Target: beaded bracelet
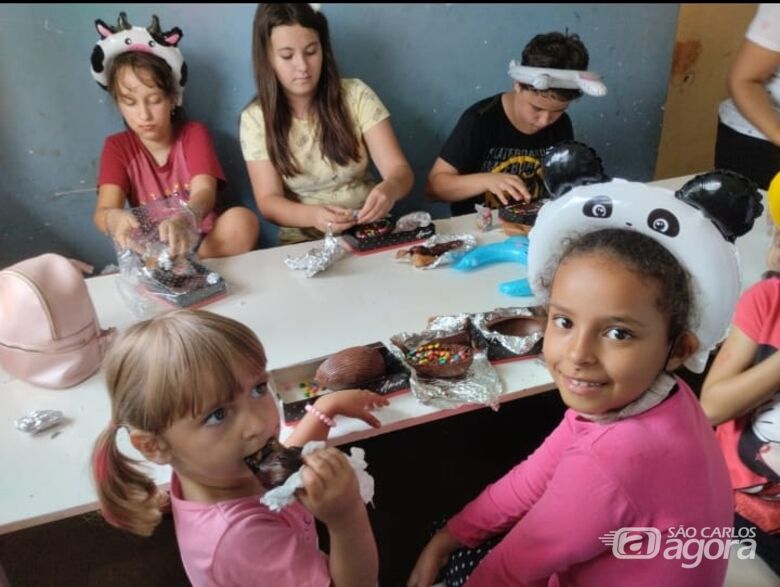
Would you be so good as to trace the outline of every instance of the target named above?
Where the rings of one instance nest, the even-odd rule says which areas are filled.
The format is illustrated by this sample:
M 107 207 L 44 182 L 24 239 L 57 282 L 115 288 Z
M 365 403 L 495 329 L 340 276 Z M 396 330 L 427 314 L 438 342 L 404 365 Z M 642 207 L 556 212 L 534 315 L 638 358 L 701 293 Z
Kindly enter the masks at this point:
M 313 414 L 324 424 L 329 427 L 334 427 L 335 423 L 332 418 L 323 413 L 312 404 L 307 404 L 305 407 L 305 411 Z

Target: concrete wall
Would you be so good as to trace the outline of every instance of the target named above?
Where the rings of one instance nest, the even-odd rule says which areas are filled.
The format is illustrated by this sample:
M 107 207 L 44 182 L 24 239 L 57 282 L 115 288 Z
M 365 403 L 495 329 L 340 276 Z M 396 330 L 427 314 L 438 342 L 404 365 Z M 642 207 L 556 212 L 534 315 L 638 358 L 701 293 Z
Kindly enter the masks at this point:
M 550 4 L 401 4 L 369 5 L 325 4 L 321 7 L 329 19 L 337 57 L 343 76 L 362 78 L 374 88 L 391 111 L 394 127 L 417 176 L 415 191 L 402 205 L 401 210 L 427 209 L 437 217 L 448 215 L 445 206 L 424 201 L 420 194 L 426 174 L 461 112 L 476 100 L 512 88 L 506 70 L 510 59 L 519 57 L 522 47 L 536 33 L 567 29 L 580 35 L 590 52 L 592 68 L 602 73 L 610 89 L 607 98 L 583 98 L 570 107 L 577 137 L 597 148 L 610 175 L 645 181 L 653 176 L 672 56 L 678 5 Z M 123 128 L 116 106 L 89 76 L 89 57 L 96 39 L 94 19 L 115 22 L 121 4 L 1 4 L 0 15 L 0 267 L 47 250 L 80 258 L 101 267 L 115 258 L 110 242 L 92 225 L 97 167 L 104 137 Z M 255 6 L 230 4 L 129 4 L 124 7 L 132 24 L 148 26 L 152 12 L 159 15 L 163 29 L 179 26 L 185 33 L 180 45 L 191 72 L 184 98 L 188 117 L 205 122 L 210 129 L 236 199 L 255 207 L 238 142 L 238 115 L 254 93 L 250 62 L 251 27 Z M 264 222 L 264 246 L 269 243 L 274 230 Z

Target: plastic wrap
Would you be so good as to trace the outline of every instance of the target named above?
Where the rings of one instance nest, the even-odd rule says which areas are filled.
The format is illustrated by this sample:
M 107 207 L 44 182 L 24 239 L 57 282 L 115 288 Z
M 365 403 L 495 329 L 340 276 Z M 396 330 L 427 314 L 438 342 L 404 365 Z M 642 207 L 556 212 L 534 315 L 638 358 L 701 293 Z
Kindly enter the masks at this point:
M 145 318 L 170 308 L 199 307 L 227 295 L 227 287 L 221 276 L 200 263 L 195 252 L 200 237 L 190 213 L 176 199 L 167 199 L 153 202 L 130 210 L 140 226 L 131 233 L 129 247 L 124 249 L 117 247 L 117 258 L 119 270 L 118 288 L 122 297 L 137 318 Z M 188 252 L 176 257 L 172 256 L 168 243 L 160 240 L 160 227 L 163 222 L 177 222 L 179 238 L 185 239 Z

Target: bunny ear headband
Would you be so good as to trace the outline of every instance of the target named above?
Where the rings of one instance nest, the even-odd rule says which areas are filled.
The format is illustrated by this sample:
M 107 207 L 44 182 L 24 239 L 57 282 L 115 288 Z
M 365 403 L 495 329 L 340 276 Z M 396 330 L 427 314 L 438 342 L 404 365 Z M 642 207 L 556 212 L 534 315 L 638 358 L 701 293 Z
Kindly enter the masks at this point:
M 153 54 L 161 58 L 171 67 L 176 87 L 176 105 L 181 107 L 183 90 L 187 80 L 187 66 L 182 54 L 177 46 L 183 36 L 182 31 L 177 27 L 165 32 L 161 31 L 158 17 L 153 14 L 151 27 L 145 28 L 130 25 L 125 12 L 121 12 L 115 28 L 98 19 L 95 23 L 96 29 L 100 37 L 93 50 L 91 57 L 91 72 L 94 79 L 103 89 L 107 89 L 108 75 L 112 61 L 116 56 L 129 51 L 137 51 Z
M 610 179 L 604 175 L 600 160 L 593 149 L 580 143 L 568 140 L 553 147 L 543 157 L 542 165 L 545 183 L 553 199 L 543 206 L 529 235 L 528 274 L 532 288 L 541 292 L 540 276 L 553 257 L 560 253 L 560 243 L 566 237 L 607 228 L 619 228 L 638 231 L 654 239 L 672 253 L 691 276 L 695 303 L 699 321 L 692 329 L 700 343 L 700 351 L 685 363 L 693 372 L 702 372 L 710 352 L 726 335 L 741 288 L 741 275 L 735 239 L 749 231 L 763 210 L 761 193 L 751 180 L 731 171 L 717 170 L 695 176 L 677 191 L 619 179 Z
M 509 65 L 508 72 L 509 76 L 516 81 L 532 86 L 535 90 L 546 90 L 551 88 L 570 89 L 575 89 L 592 96 L 603 96 L 607 94 L 607 89 L 598 73 L 591 71 L 570 70 L 524 66 L 516 60 L 512 60 Z

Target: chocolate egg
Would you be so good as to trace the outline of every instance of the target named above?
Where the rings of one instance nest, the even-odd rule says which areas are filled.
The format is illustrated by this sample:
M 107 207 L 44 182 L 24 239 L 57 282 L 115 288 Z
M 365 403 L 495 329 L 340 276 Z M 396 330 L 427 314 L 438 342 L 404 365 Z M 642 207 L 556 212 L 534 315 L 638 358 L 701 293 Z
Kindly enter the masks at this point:
M 487 326 L 490 331 L 509 336 L 526 337 L 538 333 L 543 333 L 544 329 L 544 325 L 540 319 L 531 317 L 509 317 L 507 318 L 501 318 L 488 322 Z
M 358 346 L 345 349 L 331 356 L 318 367 L 314 378 L 318 385 L 333 390 L 339 390 L 354 387 L 382 376 L 385 372 L 385 362 L 383 356 L 377 349 L 364 346 Z
M 265 447 L 256 453 L 245 458 L 245 462 L 254 473 L 266 489 L 271 489 L 282 484 L 304 464 L 301 455 L 302 450 L 298 447 L 286 447 L 275 439 L 271 439 Z

